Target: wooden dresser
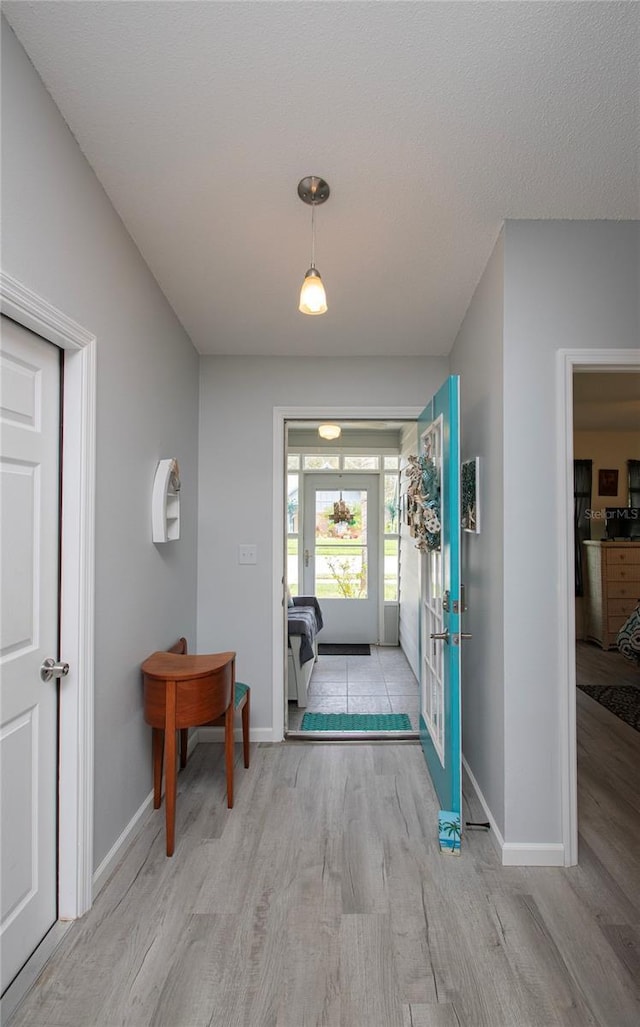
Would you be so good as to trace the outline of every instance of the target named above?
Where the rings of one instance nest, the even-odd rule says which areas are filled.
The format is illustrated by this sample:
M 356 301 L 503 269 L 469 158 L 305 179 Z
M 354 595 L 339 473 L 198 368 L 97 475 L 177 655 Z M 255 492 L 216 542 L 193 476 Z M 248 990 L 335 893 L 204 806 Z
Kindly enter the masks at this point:
M 585 541 L 583 545 L 585 550 L 585 594 L 586 638 L 599 642 L 604 650 L 615 647 L 617 633 L 640 601 L 640 542 L 620 541 Z

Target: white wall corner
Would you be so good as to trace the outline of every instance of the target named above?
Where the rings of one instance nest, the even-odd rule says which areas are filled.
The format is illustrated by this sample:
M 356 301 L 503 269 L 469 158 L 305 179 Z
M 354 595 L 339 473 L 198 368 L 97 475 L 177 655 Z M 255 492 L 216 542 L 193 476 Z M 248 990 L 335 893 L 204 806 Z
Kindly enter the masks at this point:
M 536 866 L 561 867 L 565 865 L 565 846 L 561 843 L 511 843 L 505 842 L 489 806 L 467 762 L 463 756 L 462 760 L 464 769 L 489 822 L 491 840 L 503 866 Z

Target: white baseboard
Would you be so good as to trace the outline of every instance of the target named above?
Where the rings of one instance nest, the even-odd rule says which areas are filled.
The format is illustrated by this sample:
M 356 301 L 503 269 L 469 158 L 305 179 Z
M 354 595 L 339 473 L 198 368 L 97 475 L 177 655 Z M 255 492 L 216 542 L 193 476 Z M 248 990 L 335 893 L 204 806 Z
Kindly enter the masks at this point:
M 142 827 L 146 818 L 153 811 L 153 789 L 152 789 L 95 871 L 93 877 L 93 901 L 115 868 L 124 848 L 132 841 L 135 835 Z M 190 733 L 188 745 L 189 756 L 198 743 L 199 730 L 195 730 Z M 164 792 L 164 778 L 163 780 L 163 794 Z
M 114 869 L 125 846 L 132 840 L 137 831 L 141 828 L 146 817 L 153 808 L 153 789 L 152 789 L 107 854 L 96 869 L 93 876 L 93 901 Z
M 463 765 L 480 803 L 490 824 L 490 831 L 493 843 L 500 858 L 503 866 L 541 866 L 556 867 L 565 865 L 565 852 L 563 843 L 538 843 L 534 842 L 516 843 L 505 842 L 488 805 L 478 784 L 466 761 L 463 756 Z
M 504 866 L 526 866 L 563 867 L 565 863 L 564 845 L 560 843 L 504 843 L 503 847 L 502 862 Z
M 492 842 L 502 863 L 503 859 L 504 840 L 495 820 L 476 779 L 463 755 L 462 758 L 462 764 L 490 825 L 490 834 Z

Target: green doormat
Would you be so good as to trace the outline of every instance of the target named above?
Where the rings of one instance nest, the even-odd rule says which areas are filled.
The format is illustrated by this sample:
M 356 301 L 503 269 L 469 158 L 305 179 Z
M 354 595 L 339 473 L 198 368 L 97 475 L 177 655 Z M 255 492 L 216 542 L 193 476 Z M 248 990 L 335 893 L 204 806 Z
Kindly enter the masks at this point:
M 306 712 L 302 718 L 301 731 L 412 731 L 410 718 L 406 713 L 398 714 L 370 714 L 320 713 Z

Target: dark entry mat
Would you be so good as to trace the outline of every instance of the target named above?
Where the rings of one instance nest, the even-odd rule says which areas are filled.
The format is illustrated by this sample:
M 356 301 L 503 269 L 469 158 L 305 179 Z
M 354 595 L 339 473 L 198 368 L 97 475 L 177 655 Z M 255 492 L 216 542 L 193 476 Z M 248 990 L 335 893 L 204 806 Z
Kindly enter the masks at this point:
M 318 655 L 348 656 L 352 655 L 359 656 L 371 656 L 370 644 L 340 644 L 318 643 Z
M 640 689 L 633 685 L 608 686 L 604 685 L 579 685 L 580 689 L 622 720 L 638 731 L 640 731 Z

